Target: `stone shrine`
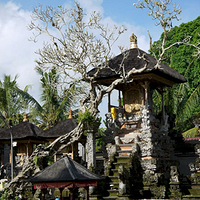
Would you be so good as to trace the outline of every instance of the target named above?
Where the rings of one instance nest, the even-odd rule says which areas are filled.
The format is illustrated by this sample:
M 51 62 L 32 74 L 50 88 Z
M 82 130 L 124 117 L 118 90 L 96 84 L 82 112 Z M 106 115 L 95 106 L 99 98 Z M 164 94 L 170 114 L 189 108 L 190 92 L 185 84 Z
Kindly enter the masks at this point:
M 181 195 L 179 189 L 175 190 L 179 185 L 177 167 L 177 162 L 171 159 L 171 155 L 173 151 L 172 142 L 168 134 L 169 125 L 168 122 L 168 115 L 165 113 L 163 96 L 165 87 L 170 87 L 177 83 L 183 83 L 187 80 L 179 73 L 163 63 L 159 63 L 150 55 L 141 50 L 137 46 L 137 37 L 133 34 L 130 39 L 131 44 L 130 49 L 109 61 L 108 66 L 100 71 L 96 80 L 99 84 L 108 86 L 120 76 L 116 72 L 120 70 L 120 66 L 123 65 L 124 73 L 127 74 L 134 69 L 140 69 L 146 66 L 146 69 L 139 73 L 133 73 L 131 77 L 125 83 L 117 85 L 115 89 L 118 91 L 118 99 L 119 105 L 115 106 L 111 105 L 111 94 L 108 95 L 108 112 L 106 115 L 106 124 L 107 128 L 103 140 L 106 146 L 102 148 L 104 156 L 105 175 L 109 177 L 108 196 L 102 199 L 119 199 L 152 198 L 157 198 L 162 199 L 166 197 L 166 193 L 170 186 L 174 198 Z M 159 117 L 154 113 L 152 96 L 155 89 L 162 95 L 162 112 Z M 96 70 L 91 70 L 91 76 Z M 124 54 L 127 57 L 124 59 Z

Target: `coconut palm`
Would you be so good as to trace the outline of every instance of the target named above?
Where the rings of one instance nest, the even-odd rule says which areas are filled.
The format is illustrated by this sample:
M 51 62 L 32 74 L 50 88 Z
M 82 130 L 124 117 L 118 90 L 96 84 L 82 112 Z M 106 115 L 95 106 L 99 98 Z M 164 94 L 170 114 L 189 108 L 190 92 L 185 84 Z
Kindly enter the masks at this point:
M 44 129 L 46 129 L 55 125 L 59 122 L 65 120 L 68 116 L 68 112 L 73 105 L 75 104 L 76 100 L 75 98 L 76 94 L 80 92 L 81 87 L 77 87 L 77 84 L 73 84 L 67 89 L 62 90 L 62 94 L 57 86 L 59 81 L 59 75 L 56 70 L 57 69 L 52 69 L 52 70 L 48 72 L 44 72 L 41 68 L 36 68 L 38 73 L 42 76 L 40 80 L 41 80 L 42 87 L 43 91 L 41 96 L 42 108 L 39 112 L 35 109 L 33 109 L 33 115 L 35 115 L 35 121 L 38 125 L 40 127 Z
M 28 93 L 28 89 L 31 87 L 27 85 L 23 90 L 20 89 L 17 84 L 17 80 L 18 76 L 16 75 L 12 81 L 10 75 L 4 75 L 4 77 L 2 81 L 0 81 L 0 110 L 1 114 L 0 121 L 0 126 L 3 127 L 6 125 L 4 124 L 10 122 L 11 120 L 13 125 L 18 124 L 23 118 L 22 116 L 25 111 L 28 111 L 29 107 L 29 106 L 33 106 L 37 107 L 38 111 L 40 108 L 40 106 L 38 102 Z
M 167 113 L 175 116 L 175 124 L 176 128 L 180 131 L 185 131 L 192 125 L 184 122 L 189 121 L 190 121 L 194 119 L 197 107 L 199 105 L 200 101 L 200 85 L 199 85 L 195 88 L 197 89 L 191 90 L 190 86 L 188 82 L 184 83 L 182 83 L 178 85 L 175 85 L 171 88 L 166 88 L 164 96 L 166 109 Z M 154 92 L 154 100 L 155 110 L 158 114 L 161 110 L 161 96 L 158 92 Z M 188 66 L 188 70 L 187 71 L 189 70 L 190 66 Z M 184 76 L 187 77 L 187 74 Z

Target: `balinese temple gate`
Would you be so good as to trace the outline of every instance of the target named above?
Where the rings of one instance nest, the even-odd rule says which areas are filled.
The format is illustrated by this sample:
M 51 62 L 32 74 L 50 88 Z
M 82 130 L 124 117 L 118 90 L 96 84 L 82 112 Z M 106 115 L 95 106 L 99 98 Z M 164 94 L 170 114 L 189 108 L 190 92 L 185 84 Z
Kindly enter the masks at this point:
M 146 64 L 146 69 L 139 73 L 134 73 L 129 80 L 125 83 L 117 85 L 115 89 L 119 92 L 119 106 L 114 106 L 110 104 L 110 95 L 108 95 L 108 112 L 106 115 L 106 124 L 107 128 L 104 139 L 105 147 L 101 147 L 104 154 L 105 175 L 109 176 L 110 180 L 109 187 L 109 196 L 103 199 L 126 199 L 151 197 L 152 198 L 165 198 L 167 190 L 170 190 L 171 197 L 180 195 L 179 182 L 177 178 L 177 163 L 171 159 L 172 153 L 172 143 L 168 134 L 169 125 L 168 122 L 168 115 L 165 113 L 163 95 L 165 87 L 170 87 L 177 83 L 183 83 L 187 80 L 179 73 L 163 63 L 158 64 L 155 58 L 141 50 L 137 46 L 137 37 L 133 34 L 130 38 L 131 45 L 129 50 L 115 57 L 109 61 L 108 68 L 101 69 L 96 80 L 101 85 L 107 86 L 120 77 L 114 72 L 118 70 L 123 61 L 125 72 L 127 75 L 133 68 L 138 69 L 142 69 Z M 162 112 L 159 117 L 155 115 L 153 108 L 153 103 L 152 96 L 155 89 L 162 95 Z M 124 60 L 124 53 L 128 56 Z M 90 71 L 91 76 L 95 70 Z

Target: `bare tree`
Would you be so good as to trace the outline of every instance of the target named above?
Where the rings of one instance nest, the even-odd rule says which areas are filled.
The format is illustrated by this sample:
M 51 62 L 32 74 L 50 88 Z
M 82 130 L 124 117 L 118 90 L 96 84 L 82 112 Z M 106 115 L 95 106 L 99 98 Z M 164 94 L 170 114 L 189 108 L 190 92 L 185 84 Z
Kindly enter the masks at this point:
M 103 87 L 97 84 L 96 79 L 100 70 L 104 68 L 108 68 L 108 60 L 112 58 L 112 49 L 113 45 L 119 37 L 126 29 L 125 27 L 109 27 L 109 25 L 105 25 L 101 23 L 102 18 L 100 13 L 94 12 L 89 16 L 85 13 L 79 4 L 75 2 L 75 8 L 68 9 L 61 7 L 55 9 L 49 6 L 44 11 L 41 6 L 34 9 L 32 18 L 34 21 L 29 25 L 29 29 L 34 32 L 34 36 L 32 40 L 36 41 L 39 35 L 44 34 L 49 36 L 51 43 L 46 43 L 43 48 L 38 51 L 39 59 L 36 61 L 38 66 L 44 70 L 48 70 L 54 67 L 58 70 L 62 77 L 62 84 L 70 84 L 75 81 L 78 82 L 86 82 L 89 86 L 88 93 L 84 95 L 80 102 L 80 108 L 82 112 L 89 110 L 92 116 L 97 117 L 98 112 L 98 107 L 101 102 L 104 95 L 112 91 L 116 85 L 127 80 L 135 72 L 143 71 L 146 67 L 146 66 L 140 70 L 133 69 L 129 74 L 125 75 L 121 69 L 116 72 L 120 78 L 107 87 Z M 64 148 L 70 142 L 65 138 L 71 138 L 70 143 L 78 139 L 82 133 L 82 127 L 80 124 L 73 135 L 73 132 L 68 135 L 63 136 L 55 141 L 48 147 L 56 153 Z M 91 77 L 87 72 L 92 69 L 96 69 L 95 73 Z M 41 20 L 41 24 L 36 24 L 37 20 Z M 59 142 L 63 144 L 59 144 L 59 149 L 55 148 Z M 123 69 L 122 62 L 120 68 Z M 128 55 L 124 55 L 125 58 Z
M 55 9 L 48 5 L 44 11 L 41 5 L 34 9 L 32 17 L 33 20 L 29 26 L 29 30 L 33 31 L 33 36 L 31 39 L 36 42 L 38 37 L 42 34 L 46 34 L 50 40 L 44 44 L 42 49 L 38 50 L 39 58 L 36 62 L 39 68 L 47 71 L 53 68 L 56 68 L 62 78 L 59 86 L 65 86 L 74 82 L 84 82 L 88 84 L 89 88 L 87 93 L 83 95 L 80 101 L 80 108 L 83 113 L 88 109 L 90 113 L 94 118 L 98 118 L 98 107 L 101 102 L 104 95 L 112 91 L 119 83 L 126 82 L 133 73 L 140 72 L 146 69 L 146 64 L 141 70 L 133 69 L 127 74 L 124 73 L 123 63 L 119 66 L 119 70 L 114 72 L 120 77 L 107 87 L 103 87 L 96 82 L 96 78 L 102 68 L 109 68 L 108 63 L 109 59 L 112 58 L 112 48 L 114 44 L 119 37 L 126 29 L 125 27 L 111 27 L 108 25 L 103 25 L 101 22 L 102 19 L 99 13 L 95 12 L 89 15 L 86 14 L 78 3 L 75 3 L 75 7 L 68 9 L 61 7 Z M 39 168 L 33 165 L 33 158 L 38 155 L 41 159 L 47 155 L 51 157 L 62 150 L 67 146 L 78 140 L 83 133 L 84 124 L 82 120 L 75 129 L 69 133 L 58 138 L 46 148 L 42 150 L 36 149 L 36 150 L 24 166 L 21 174 L 16 177 L 8 186 L 10 199 L 14 190 L 16 195 L 18 195 L 22 193 L 27 184 L 24 180 L 29 176 L 34 175 Z M 88 73 L 91 69 L 95 69 L 95 72 L 92 76 Z M 127 54 L 124 54 L 124 59 L 126 58 Z
M 196 44 L 194 44 L 190 43 L 191 37 L 192 36 L 186 36 L 184 40 L 183 41 L 179 41 L 174 43 L 169 46 L 166 46 L 166 43 L 168 35 L 173 27 L 173 23 L 172 25 L 173 20 L 177 20 L 178 21 L 182 19 L 177 16 L 182 12 L 182 11 L 179 5 L 173 4 L 172 0 L 138 0 L 138 2 L 133 4 L 136 8 L 145 9 L 149 10 L 148 11 L 148 15 L 152 17 L 152 20 L 154 20 L 156 26 L 161 26 L 163 31 L 163 37 L 161 42 L 158 46 L 154 46 L 153 48 L 152 39 L 150 32 L 148 30 L 148 34 L 150 39 L 150 49 L 154 56 L 158 61 L 158 66 L 160 62 L 164 60 L 164 56 L 167 50 L 174 46 L 181 45 L 186 45 L 194 47 L 195 51 L 194 56 L 198 58 L 200 55 L 200 41 Z M 159 54 L 157 58 L 154 52 L 154 48 L 156 48 L 159 50 Z
M 164 34 L 162 42 L 157 48 L 159 49 L 159 54 L 158 59 L 153 50 L 152 39 L 149 30 L 148 33 L 150 40 L 150 49 L 154 55 L 155 59 L 156 57 L 158 61 L 158 65 L 163 59 L 163 57 L 167 49 L 171 48 L 171 45 L 170 47 L 167 47 L 165 46 L 168 34 L 173 26 L 172 23 L 172 22 L 175 18 L 178 22 L 181 19 L 177 17 L 181 12 L 181 8 L 175 4 L 172 5 L 172 0 L 146 0 L 142 1 L 138 0 L 138 2 L 133 5 L 137 8 L 143 9 L 147 9 L 148 11 L 148 15 L 152 17 L 152 20 L 154 20 L 156 26 L 161 26 L 163 30 L 163 34 Z M 177 44 L 173 44 L 172 46 L 174 45 L 176 45 Z
M 101 102 L 104 95 L 112 91 L 118 84 L 127 82 L 134 73 L 139 73 L 147 69 L 147 65 L 144 65 L 140 70 L 133 68 L 128 74 L 124 73 L 123 61 L 128 56 L 126 52 L 124 53 L 124 57 L 117 71 L 115 71 L 119 78 L 114 81 L 107 87 L 99 85 L 96 81 L 97 76 L 102 69 L 109 67 L 108 62 L 112 56 L 112 48 L 114 44 L 119 37 L 126 29 L 125 27 L 117 27 L 115 26 L 111 29 L 109 25 L 103 25 L 101 21 L 102 19 L 99 13 L 95 12 L 88 15 L 84 12 L 82 7 L 77 3 L 75 3 L 75 7 L 68 9 L 61 7 L 55 9 L 48 5 L 44 11 L 41 5 L 34 9 L 32 18 L 33 20 L 29 26 L 29 28 L 33 33 L 32 41 L 37 41 L 37 39 L 41 34 L 45 34 L 49 37 L 50 41 L 44 44 L 43 48 L 38 51 L 39 58 L 36 62 L 38 66 L 44 70 L 49 70 L 54 67 L 58 70 L 62 78 L 60 86 L 73 83 L 74 81 L 87 83 L 89 87 L 88 92 L 83 95 L 80 102 L 80 108 L 83 113 L 88 109 L 93 117 L 98 118 L 98 107 Z M 144 0 L 143 2 L 139 1 L 134 5 L 138 8 L 146 8 L 149 10 L 149 14 L 157 21 L 157 25 L 161 25 L 164 31 L 164 38 L 161 46 L 161 50 L 158 60 L 158 65 L 154 67 L 158 67 L 163 58 L 164 54 L 169 47 L 165 47 L 165 43 L 168 31 L 172 28 L 172 20 L 175 19 L 180 20 L 176 17 L 181 12 L 180 8 L 175 7 L 171 10 L 168 9 L 168 5 L 172 2 L 168 0 L 157 1 L 153 0 Z M 37 150 L 32 155 L 47 156 L 45 155 L 52 156 L 64 148 L 80 138 L 83 132 L 83 122 L 80 122 L 74 130 L 58 138 L 46 148 L 42 151 Z M 33 164 L 33 156 L 30 156 L 28 163 L 23 167 L 22 175 L 18 176 L 9 184 L 15 189 L 15 193 L 19 194 L 22 192 L 25 185 L 23 181 L 28 176 L 35 174 L 36 169 Z M 96 69 L 92 77 L 88 72 L 92 69 Z M 150 46 L 152 49 L 152 40 L 150 35 Z M 21 187 L 16 185 L 21 181 Z M 145 59 L 144 56 L 140 56 L 141 59 Z

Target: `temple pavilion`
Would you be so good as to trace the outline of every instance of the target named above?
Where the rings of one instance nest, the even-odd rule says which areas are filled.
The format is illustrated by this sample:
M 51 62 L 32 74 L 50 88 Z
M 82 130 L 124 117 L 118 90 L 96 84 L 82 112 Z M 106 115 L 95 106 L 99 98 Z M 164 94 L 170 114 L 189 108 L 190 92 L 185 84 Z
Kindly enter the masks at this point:
M 104 158 L 105 173 L 110 179 L 109 195 L 103 199 L 115 199 L 152 198 L 165 198 L 167 188 L 166 184 L 162 182 L 163 178 L 169 183 L 174 178 L 170 176 L 172 170 L 177 175 L 177 163 L 172 158 L 173 151 L 171 139 L 168 135 L 169 126 L 168 119 L 169 117 L 165 111 L 164 100 L 165 87 L 171 87 L 175 84 L 187 82 L 186 78 L 166 64 L 158 62 L 155 58 L 137 47 L 137 38 L 133 33 L 130 39 L 130 49 L 120 54 L 108 61 L 108 64 L 104 63 L 105 67 L 101 67 L 95 80 L 100 85 L 108 86 L 115 81 L 123 76 L 126 77 L 125 81 L 117 84 L 115 88 L 118 92 L 118 99 L 119 105 L 111 105 L 111 94 L 108 94 L 108 112 L 106 115 L 106 128 L 104 140 L 105 147 L 102 147 Z M 154 108 L 152 95 L 155 90 L 161 94 L 162 98 L 162 112 L 158 117 L 154 112 Z M 177 181 L 173 187 L 176 191 L 179 196 L 180 189 Z M 97 74 L 97 69 L 94 69 L 89 72 L 90 77 Z

